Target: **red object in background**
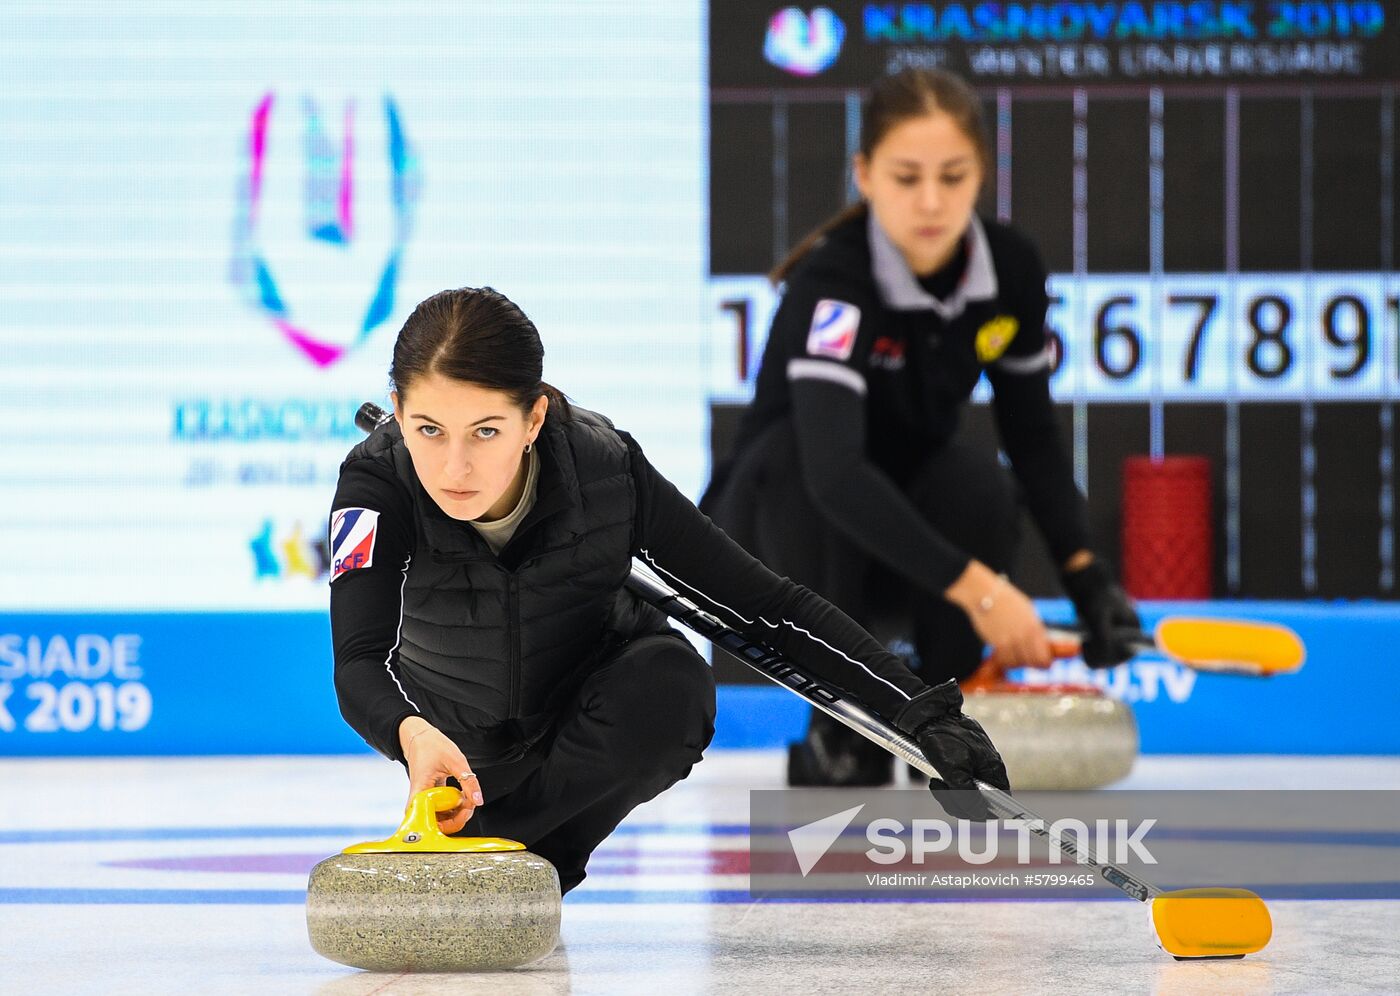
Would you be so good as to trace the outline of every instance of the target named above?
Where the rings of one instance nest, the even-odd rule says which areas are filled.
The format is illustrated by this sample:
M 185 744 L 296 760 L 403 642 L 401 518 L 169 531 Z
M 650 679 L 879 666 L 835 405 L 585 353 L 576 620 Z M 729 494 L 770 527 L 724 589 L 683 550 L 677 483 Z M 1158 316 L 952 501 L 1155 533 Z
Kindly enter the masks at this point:
M 1211 471 L 1210 460 L 1197 456 L 1171 456 L 1155 460 L 1149 457 L 1131 457 L 1124 460 L 1122 500 L 1122 573 L 1124 587 L 1132 597 L 1142 599 L 1206 599 L 1211 598 L 1214 554 Z

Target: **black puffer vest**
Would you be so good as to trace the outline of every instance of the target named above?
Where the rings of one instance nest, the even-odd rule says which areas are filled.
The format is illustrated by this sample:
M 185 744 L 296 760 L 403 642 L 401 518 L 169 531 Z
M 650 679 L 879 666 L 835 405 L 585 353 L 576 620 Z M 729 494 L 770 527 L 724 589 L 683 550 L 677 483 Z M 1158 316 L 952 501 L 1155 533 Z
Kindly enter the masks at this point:
M 498 557 L 472 526 L 446 516 L 420 485 L 399 429 L 393 421 L 378 429 L 346 459 L 370 459 L 389 465 L 412 497 L 417 537 L 406 580 L 398 662 L 402 678 L 428 720 L 455 739 L 474 763 L 496 763 L 516 757 L 547 733 L 553 720 L 591 669 L 618 646 L 640 635 L 672 632 L 663 615 L 622 588 L 630 570 L 636 503 L 629 449 L 604 416 L 575 407 L 572 418 L 549 417 L 537 441 L 541 460 L 536 504 Z

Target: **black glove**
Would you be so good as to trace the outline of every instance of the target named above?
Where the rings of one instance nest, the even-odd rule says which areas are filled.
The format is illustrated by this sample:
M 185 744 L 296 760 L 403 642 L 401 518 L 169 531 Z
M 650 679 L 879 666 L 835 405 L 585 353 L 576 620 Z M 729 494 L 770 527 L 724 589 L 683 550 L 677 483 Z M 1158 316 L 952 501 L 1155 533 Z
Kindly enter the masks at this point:
M 1119 665 L 1135 655 L 1136 647 L 1128 635 L 1141 631 L 1141 622 L 1134 605 L 1125 592 L 1117 583 L 1107 565 L 1095 558 L 1082 568 L 1062 573 L 1061 578 L 1064 587 L 1075 607 L 1079 622 L 1086 632 L 1081 651 L 1085 662 L 1092 668 L 1104 668 Z
M 913 737 L 925 756 L 943 777 L 930 779 L 930 790 L 946 811 L 955 818 L 982 820 L 994 817 L 973 780 L 979 780 L 1009 791 L 1009 782 L 1003 761 L 980 724 L 960 711 L 964 699 L 955 679 L 948 680 L 918 694 L 894 717 L 896 726 Z

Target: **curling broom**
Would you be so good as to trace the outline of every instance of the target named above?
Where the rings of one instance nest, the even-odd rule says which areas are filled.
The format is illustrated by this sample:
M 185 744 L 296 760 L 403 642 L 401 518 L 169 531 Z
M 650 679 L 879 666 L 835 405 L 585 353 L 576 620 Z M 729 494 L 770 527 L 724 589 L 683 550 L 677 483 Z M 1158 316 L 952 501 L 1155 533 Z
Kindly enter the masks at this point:
M 1062 854 L 1096 868 L 1105 881 L 1149 907 L 1158 946 L 1177 959 L 1238 958 L 1263 949 L 1272 937 L 1272 919 L 1262 899 L 1248 890 L 1232 888 L 1203 888 L 1163 891 L 1101 856 L 1088 840 L 1080 840 L 1071 832 L 1052 832 L 1045 821 L 1021 805 L 1012 795 L 978 780 L 977 785 L 993 813 L 1002 820 L 1024 820 L 1029 829 Z M 681 596 L 643 566 L 634 561 L 627 588 L 685 626 L 932 778 L 940 775 L 914 742 L 879 719 L 840 691 L 825 684 L 762 643 L 754 643 Z

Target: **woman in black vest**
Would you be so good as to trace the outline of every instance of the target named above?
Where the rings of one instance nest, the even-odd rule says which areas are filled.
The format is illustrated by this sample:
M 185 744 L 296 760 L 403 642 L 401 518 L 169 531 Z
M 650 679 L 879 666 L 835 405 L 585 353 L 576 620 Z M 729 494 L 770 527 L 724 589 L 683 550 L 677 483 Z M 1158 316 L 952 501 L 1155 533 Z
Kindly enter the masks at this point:
M 1115 665 L 1130 655 L 1113 630 L 1139 626 L 1131 603 L 1090 548 L 1085 505 L 1057 430 L 1048 387 L 1052 358 L 1045 331 L 1046 273 L 1032 242 L 1011 227 L 977 217 L 974 210 L 990 161 L 978 97 L 957 76 L 937 71 L 906 70 L 876 82 L 862 111 L 860 150 L 852 164 L 862 199 L 805 239 L 772 275 L 785 286 L 734 457 L 717 475 L 701 507 L 771 568 L 811 587 L 883 639 L 912 638 L 927 683 L 968 676 L 977 667 L 988 644 L 1004 660 L 1045 666 L 1051 658 L 1046 631 L 1029 599 L 1005 579 L 1017 542 L 1018 503 L 1014 487 L 992 453 L 976 451 L 954 440 L 960 409 L 983 374 L 990 380 L 1002 445 L 1086 631 L 1085 658 L 1093 666 Z M 789 779 L 795 784 L 883 784 L 892 775 L 889 757 L 822 714 L 813 715 L 807 739 L 790 751 Z
M 440 293 L 419 304 L 398 335 L 392 365 L 394 418 L 351 451 L 343 465 L 331 515 L 331 611 L 337 692 L 343 716 L 371 746 L 407 766 L 411 793 L 444 782 L 464 788 L 462 807 L 442 819 L 444 830 L 515 838 L 554 863 L 566 891 L 582 881 L 588 856 L 632 809 L 686 776 L 712 737 L 716 691 L 707 663 L 660 613 L 624 589 L 633 557 L 640 557 L 668 581 L 750 638 L 766 643 L 847 691 L 916 740 L 952 788 L 971 789 L 974 777 L 1006 788 L 1005 768 L 981 728 L 962 714 L 956 683 L 928 687 L 842 613 L 807 590 L 770 572 L 722 533 L 651 466 L 634 440 L 600 416 L 573 406 L 541 380 L 543 351 L 536 328 L 514 304 L 492 289 L 460 289 Z M 962 815 L 984 816 L 979 795 L 939 796 Z

